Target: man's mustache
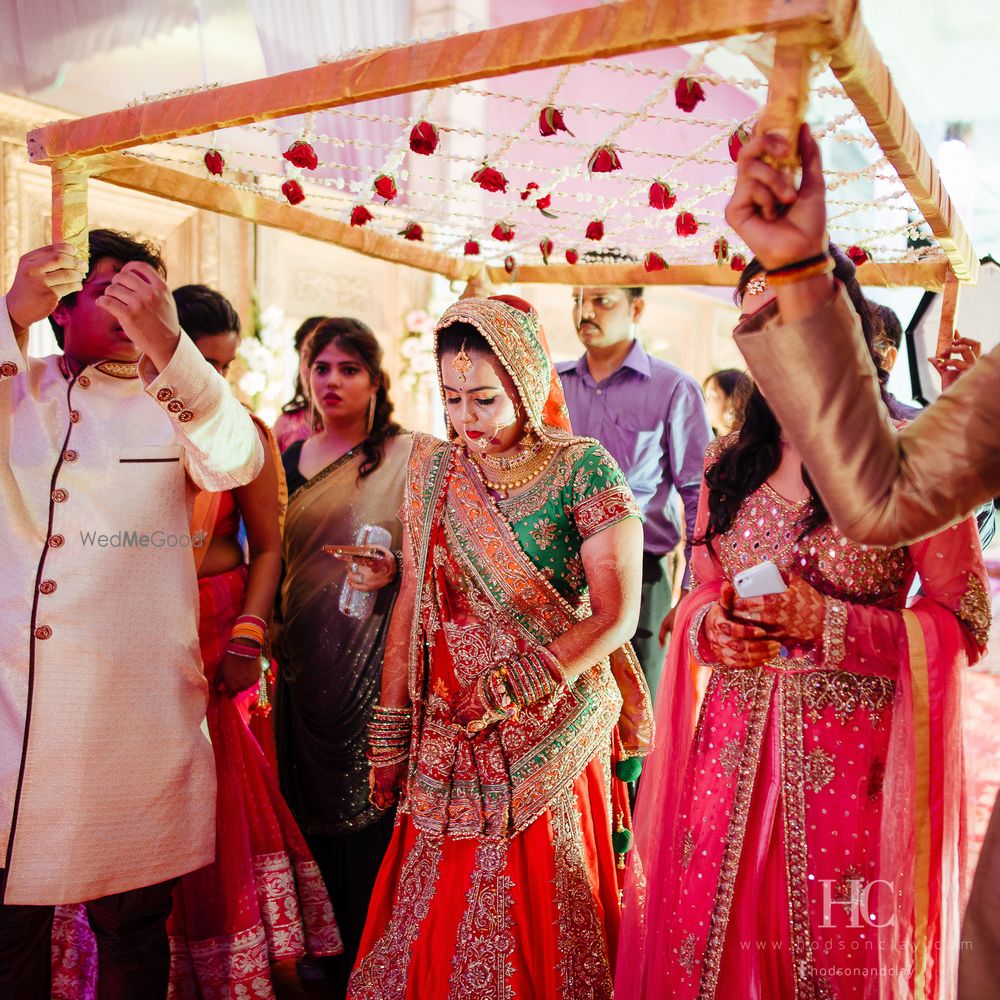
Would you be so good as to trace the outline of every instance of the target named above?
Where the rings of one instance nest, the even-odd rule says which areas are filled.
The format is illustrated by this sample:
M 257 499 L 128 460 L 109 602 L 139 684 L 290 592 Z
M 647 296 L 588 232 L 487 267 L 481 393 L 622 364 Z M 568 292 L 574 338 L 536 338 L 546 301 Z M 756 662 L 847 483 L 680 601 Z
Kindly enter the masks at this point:
M 583 331 L 584 327 L 591 327 L 598 332 L 601 333 L 603 332 L 600 327 L 596 322 L 585 320 L 580 323 L 577 328 L 579 333 Z

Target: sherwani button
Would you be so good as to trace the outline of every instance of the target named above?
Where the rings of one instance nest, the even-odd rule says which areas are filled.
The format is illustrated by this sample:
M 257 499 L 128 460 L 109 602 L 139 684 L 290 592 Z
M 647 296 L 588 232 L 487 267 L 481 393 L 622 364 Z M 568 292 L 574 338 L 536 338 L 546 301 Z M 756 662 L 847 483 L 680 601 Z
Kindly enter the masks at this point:
M 63 452 L 63 456 L 64 461 L 71 463 L 77 460 L 79 456 L 77 451 L 71 449 L 67 449 L 67 450 Z
M 69 418 L 72 423 L 77 423 L 81 420 L 81 415 L 79 411 L 74 409 L 70 411 Z
M 55 503 L 64 503 L 68 498 L 68 491 L 62 488 L 52 489 L 51 498 Z
M 39 592 L 44 595 L 50 595 L 56 591 L 57 585 L 55 581 L 50 579 L 48 579 L 41 582 L 39 586 Z
M 174 390 L 170 387 L 163 386 L 156 392 L 156 399 L 161 402 L 165 402 L 173 398 L 174 394 Z
M 172 399 L 167 405 L 167 410 L 172 413 L 178 413 L 185 408 L 182 401 L 178 399 Z
M 53 548 L 58 548 L 62 547 L 65 541 L 64 537 L 60 534 L 54 534 L 49 537 L 48 541 L 48 545 Z
M 84 374 L 79 376 L 77 380 L 77 385 L 83 388 L 88 388 L 91 383 L 90 378 Z
M 48 640 L 52 635 L 52 630 L 48 625 L 37 626 L 34 632 L 35 637 L 40 640 Z
M 18 366 L 14 363 L 9 361 L 0 364 L 0 377 L 12 377 L 18 373 Z
M 188 422 L 192 420 L 194 415 L 190 410 L 183 410 L 178 416 L 178 420 L 184 423 Z

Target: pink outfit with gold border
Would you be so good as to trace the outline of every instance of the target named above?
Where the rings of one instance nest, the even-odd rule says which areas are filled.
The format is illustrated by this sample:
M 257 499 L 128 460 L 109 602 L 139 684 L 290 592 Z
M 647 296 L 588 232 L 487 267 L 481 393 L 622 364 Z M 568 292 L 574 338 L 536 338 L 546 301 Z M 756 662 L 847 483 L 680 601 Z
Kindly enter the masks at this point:
M 616 992 L 624 1000 L 641 997 L 702 998 L 759 997 L 803 1000 L 954 995 L 962 853 L 959 673 L 985 646 L 990 614 L 978 537 L 971 519 L 907 548 L 881 550 L 851 543 L 828 523 L 800 541 L 797 523 L 806 507 L 786 501 L 765 484 L 746 499 L 729 530 L 713 542 L 715 552 L 696 546 L 693 562 L 698 584 L 680 608 L 657 705 L 658 751 L 644 777 L 636 814 L 637 843 L 648 882 L 647 899 L 625 909 Z M 766 559 L 803 578 L 829 598 L 823 648 L 796 648 L 761 669 L 740 670 L 699 663 L 697 636 L 704 614 L 718 597 L 721 581 Z M 903 610 L 916 573 L 923 589 L 910 611 Z M 695 716 L 695 679 L 708 677 L 701 709 Z M 698 533 L 707 523 L 707 486 L 702 486 Z M 709 450 L 710 465 L 724 441 Z

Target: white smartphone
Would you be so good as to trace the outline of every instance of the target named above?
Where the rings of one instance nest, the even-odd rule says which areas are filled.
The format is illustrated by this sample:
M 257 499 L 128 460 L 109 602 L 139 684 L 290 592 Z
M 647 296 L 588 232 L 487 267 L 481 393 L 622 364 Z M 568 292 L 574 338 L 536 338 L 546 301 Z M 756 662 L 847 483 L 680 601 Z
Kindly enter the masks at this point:
M 767 560 L 755 566 L 736 574 L 733 580 L 734 589 L 739 597 L 744 598 L 758 597 L 785 592 L 787 587 L 777 566 L 771 561 Z

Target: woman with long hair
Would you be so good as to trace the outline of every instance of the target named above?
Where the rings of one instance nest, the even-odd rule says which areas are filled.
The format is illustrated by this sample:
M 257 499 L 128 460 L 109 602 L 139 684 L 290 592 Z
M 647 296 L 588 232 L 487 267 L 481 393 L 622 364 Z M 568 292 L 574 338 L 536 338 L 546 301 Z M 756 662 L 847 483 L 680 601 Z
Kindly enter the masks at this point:
M 436 330 L 437 358 L 451 441 L 417 440 L 410 463 L 403 509 L 403 586 L 390 627 L 381 693 L 371 726 L 372 798 L 384 809 L 399 801 L 398 822 L 376 886 L 349 995 L 355 1000 L 499 997 L 610 998 L 619 915 L 616 851 L 625 849 L 628 803 L 624 782 L 612 776 L 616 759 L 645 752 L 651 737 L 647 689 L 628 643 L 638 615 L 642 538 L 638 509 L 619 468 L 597 441 L 571 436 L 560 382 L 548 358 L 537 314 L 525 301 L 507 296 L 465 299 L 448 308 Z
M 739 431 L 708 448 L 693 561 L 697 584 L 680 609 L 657 706 L 658 749 L 638 795 L 636 836 L 646 871 L 633 873 L 634 886 L 647 885 L 645 904 L 627 912 L 617 985 L 622 1000 L 641 998 L 939 998 L 954 996 L 963 840 L 959 672 L 984 650 L 990 615 L 983 565 L 972 519 L 906 548 L 874 549 L 851 543 L 831 523 L 805 471 L 759 391 L 753 389 Z M 733 578 L 768 559 L 778 566 L 787 586 L 784 592 L 742 599 L 734 591 Z M 756 261 L 743 272 L 737 296 L 747 316 L 775 297 Z M 871 348 L 871 324 L 849 260 L 831 245 L 837 277 L 853 300 Z M 699 708 L 692 681 L 700 666 L 711 674 Z M 909 607 L 906 599 L 919 573 L 921 594 Z
M 299 361 L 293 398 L 285 404 L 272 429 L 279 451 L 283 452 L 295 442 L 305 440 L 315 432 L 317 420 L 315 411 L 311 405 L 308 393 L 308 371 L 306 345 L 310 335 L 316 327 L 327 318 L 322 316 L 312 316 L 303 321 L 294 333 L 294 345 Z
M 295 443 L 282 454 L 289 495 L 283 542 L 285 575 L 282 584 L 275 710 L 276 741 L 281 788 L 320 866 L 343 936 L 345 954 L 321 962 L 327 978 L 342 997 L 358 946 L 376 874 L 392 832 L 392 818 L 369 802 L 366 730 L 379 693 L 386 628 L 399 586 L 397 558 L 401 531 L 397 516 L 401 505 L 412 438 L 395 423 L 381 347 L 369 327 L 354 318 L 330 318 L 317 325 L 305 345 L 308 394 L 320 426 L 310 438 Z M 362 543 L 374 531 L 386 540 L 371 559 L 357 553 L 343 561 L 324 551 Z
M 738 425 L 738 404 L 737 389 L 745 374 L 737 369 L 721 369 L 711 373 L 704 381 L 702 386 L 709 422 L 716 436 L 723 437 L 735 430 Z

